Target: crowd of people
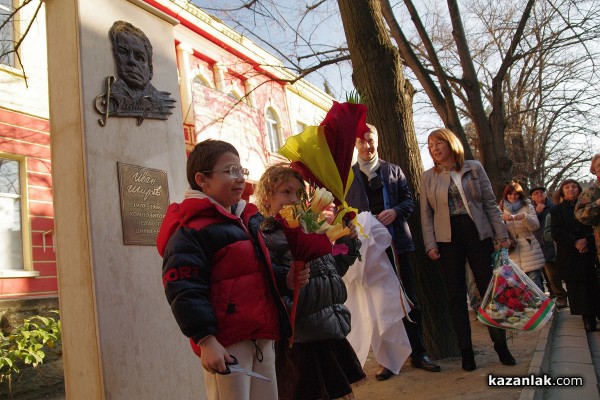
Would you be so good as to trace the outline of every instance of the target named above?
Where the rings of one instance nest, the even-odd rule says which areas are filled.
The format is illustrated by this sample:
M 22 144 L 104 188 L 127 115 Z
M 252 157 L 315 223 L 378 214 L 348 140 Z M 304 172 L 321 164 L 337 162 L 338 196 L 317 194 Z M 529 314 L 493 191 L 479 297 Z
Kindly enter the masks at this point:
M 281 221 L 274 217 L 286 206 L 300 201 L 307 184 L 301 175 L 287 165 L 269 166 L 256 185 L 256 206 L 242 199 L 249 171 L 241 166 L 239 154 L 233 145 L 219 140 L 206 140 L 196 145 L 187 159 L 187 178 L 190 186 L 183 201 L 169 206 L 156 242 L 163 261 L 163 279 L 166 297 L 183 334 L 187 336 L 203 367 L 206 394 L 208 399 L 335 399 L 352 397 L 352 385 L 365 379 L 357 348 L 347 338 L 353 327 L 349 300 L 359 293 L 356 285 L 345 285 L 344 276 L 355 267 L 387 269 L 399 284 L 383 287 L 389 279 L 361 280 L 360 296 L 371 294 L 380 307 L 402 302 L 401 315 L 395 320 L 393 339 L 377 329 L 369 332 L 370 342 L 380 366 L 375 379 L 384 381 L 398 374 L 408 357 L 412 366 L 428 372 L 440 372 L 440 366 L 430 359 L 423 341 L 422 315 L 415 289 L 411 254 L 416 250 L 407 220 L 416 206 L 401 167 L 378 158 L 378 129 L 368 124 L 369 130 L 356 138 L 357 161 L 352 167 L 354 178 L 346 197 L 348 205 L 357 209 L 366 226 L 382 227 L 381 257 L 368 252 L 376 248 L 364 239 L 352 222 L 346 221 L 350 233 L 335 242 L 347 250 L 341 253 L 332 251 L 303 263 L 295 260 Z M 596 318 L 600 318 L 600 293 L 597 272 L 600 240 L 600 153 L 592 159 L 591 172 L 597 176 L 597 182 L 584 191 L 574 179 L 564 180 L 556 192 L 554 204 L 546 195 L 546 188 L 539 184 L 529 189 L 531 200 L 520 184 L 512 182 L 505 187 L 502 198 L 497 200 L 484 167 L 477 161 L 465 159 L 462 144 L 453 132 L 444 128 L 431 131 L 426 144 L 435 166 L 422 173 L 420 207 L 425 254 L 439 270 L 446 286 L 447 301 L 464 371 L 476 370 L 467 300 L 467 276 L 471 276 L 475 287 L 482 296 L 492 277 L 491 253 L 502 247 L 542 291 L 545 285 L 559 308 L 570 306 L 571 314 L 582 315 L 586 331 L 596 331 Z M 511 366 L 517 362 L 508 349 L 505 330 L 489 326 L 489 334 L 500 363 Z M 294 306 L 295 323 L 289 319 Z M 234 367 L 247 373 L 231 373 Z M 381 326 L 373 315 L 374 326 Z

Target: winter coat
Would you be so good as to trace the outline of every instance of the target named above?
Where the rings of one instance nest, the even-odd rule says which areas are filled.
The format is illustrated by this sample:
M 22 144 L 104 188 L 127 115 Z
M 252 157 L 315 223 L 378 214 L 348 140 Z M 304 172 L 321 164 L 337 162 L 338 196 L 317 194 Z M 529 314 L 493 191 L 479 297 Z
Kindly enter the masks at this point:
M 330 253 L 307 263 L 310 269 L 310 278 L 308 284 L 300 289 L 294 331 L 294 343 L 310 342 L 324 340 L 345 338 L 350 331 L 350 312 L 344 304 L 347 298 L 347 292 L 342 277 L 353 263 L 359 254 L 360 241 L 343 238 L 341 240 L 348 246 L 349 250 L 347 255 L 334 256 Z M 266 245 L 269 250 L 275 273 L 279 280 L 284 280 L 290 267 L 290 263 L 293 259 L 284 232 L 278 222 L 270 216 L 261 224 L 261 229 Z M 293 304 L 293 291 L 288 289 L 282 292 L 282 297 L 289 312 Z
M 458 173 L 471 214 L 471 217 L 477 229 L 480 240 L 492 237 L 496 239 L 503 239 L 507 237 L 506 227 L 502 220 L 490 181 L 481 164 L 473 160 L 466 160 Z M 451 243 L 451 233 L 450 212 L 448 204 L 448 190 L 451 178 L 450 171 L 437 172 L 432 168 L 423 173 L 421 181 L 421 221 L 426 252 L 437 247 L 437 242 Z
M 575 213 L 577 220 L 586 225 L 593 226 L 594 232 L 598 260 L 600 261 L 600 207 L 595 203 L 600 197 L 600 181 L 595 182 L 581 193 L 575 207 Z
M 565 200 L 551 210 L 551 229 L 552 237 L 555 241 L 557 250 L 556 264 L 562 279 L 569 281 L 584 281 L 593 276 L 593 269 L 595 264 L 596 254 L 593 231 L 591 227 L 584 225 L 575 219 L 575 204 Z M 587 246 L 589 250 L 587 253 L 580 253 L 575 246 L 575 242 L 583 238 L 587 239 Z
M 251 339 L 278 339 L 289 333 L 287 314 L 273 284 L 274 279 L 266 249 L 258 232 L 257 218 L 261 218 L 255 206 L 241 201 L 238 205 L 235 216 L 206 198 L 187 198 L 181 203 L 174 203 L 169 206 L 157 237 L 157 248 L 163 259 L 163 282 L 166 296 L 176 320 L 183 334 L 190 338 L 195 352 L 199 355 L 199 347 L 194 343 L 209 335 L 215 335 L 217 340 L 224 346 Z
M 545 207 L 541 213 L 536 212 L 540 227 L 536 230 L 534 232 L 535 237 L 537 238 L 540 245 L 546 261 L 549 262 L 554 262 L 556 255 L 554 242 L 552 240 L 548 241 L 544 239 L 544 235 L 546 224 L 546 219 L 549 214 L 550 216 L 550 210 L 554 205 L 552 201 L 548 198 L 546 198 L 544 203 Z M 536 204 L 532 201 L 533 208 L 536 209 Z
M 407 221 L 414 208 L 414 202 L 408 187 L 406 177 L 399 166 L 380 160 L 380 166 L 377 172 L 384 184 L 384 209 L 394 209 L 397 214 L 397 218 L 390 226 L 390 231 L 395 249 L 400 254 L 411 252 L 415 250 L 411 232 Z M 350 187 L 346 196 L 346 201 L 350 206 L 358 209 L 359 213 L 365 211 L 370 211 L 369 202 L 363 180 L 361 176 L 360 166 L 357 162 L 353 167 L 354 179 Z
M 506 224 L 509 237 L 517 243 L 516 248 L 509 251 L 510 258 L 525 272 L 531 272 L 543 268 L 545 263 L 545 257 L 537 239 L 533 232 L 539 229 L 539 221 L 537 217 L 535 209 L 529 200 L 525 200 L 523 207 L 513 213 L 505 207 L 503 207 L 503 213 L 510 215 L 525 214 L 525 219 L 507 221 Z

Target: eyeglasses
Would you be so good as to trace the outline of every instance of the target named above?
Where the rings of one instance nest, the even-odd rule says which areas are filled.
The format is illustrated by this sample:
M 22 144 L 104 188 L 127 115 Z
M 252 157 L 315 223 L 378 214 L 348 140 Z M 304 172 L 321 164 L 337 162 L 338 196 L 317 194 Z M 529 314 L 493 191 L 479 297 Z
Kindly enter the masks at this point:
M 249 175 L 249 170 L 240 166 L 231 165 L 228 169 L 222 170 L 217 170 L 203 171 L 204 174 L 214 172 L 219 172 L 227 174 L 233 179 L 238 179 L 240 178 L 247 179 Z

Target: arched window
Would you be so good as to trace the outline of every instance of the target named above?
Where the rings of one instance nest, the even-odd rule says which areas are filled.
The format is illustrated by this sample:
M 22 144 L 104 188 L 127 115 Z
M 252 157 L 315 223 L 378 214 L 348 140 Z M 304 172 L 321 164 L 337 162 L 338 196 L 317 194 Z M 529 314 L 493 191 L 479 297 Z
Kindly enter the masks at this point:
M 281 147 L 279 131 L 280 128 L 277 115 L 272 107 L 267 108 L 265 117 L 267 134 L 268 139 L 269 151 L 276 152 Z
M 207 78 L 202 75 L 198 75 L 194 77 L 193 82 L 196 83 L 200 84 L 207 87 L 211 87 L 211 85 Z
M 237 101 L 241 100 L 242 98 L 242 96 L 237 90 L 233 89 L 227 93 L 227 97 L 228 96 L 233 99 Z
M 296 121 L 296 130 L 295 134 L 298 134 L 303 132 L 307 127 L 308 126 L 304 123 L 299 121 Z

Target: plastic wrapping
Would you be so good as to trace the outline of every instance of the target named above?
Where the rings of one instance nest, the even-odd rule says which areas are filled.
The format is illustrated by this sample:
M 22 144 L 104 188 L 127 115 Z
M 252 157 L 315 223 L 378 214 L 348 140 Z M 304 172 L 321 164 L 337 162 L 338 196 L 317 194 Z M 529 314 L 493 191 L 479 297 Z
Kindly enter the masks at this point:
M 500 249 L 492 255 L 494 259 L 494 268 L 492 278 L 484 296 L 480 307 L 477 311 L 478 320 L 487 325 L 509 330 L 532 331 L 540 329 L 551 317 L 555 306 L 554 300 L 547 298 L 537 285 L 510 259 L 506 249 Z

